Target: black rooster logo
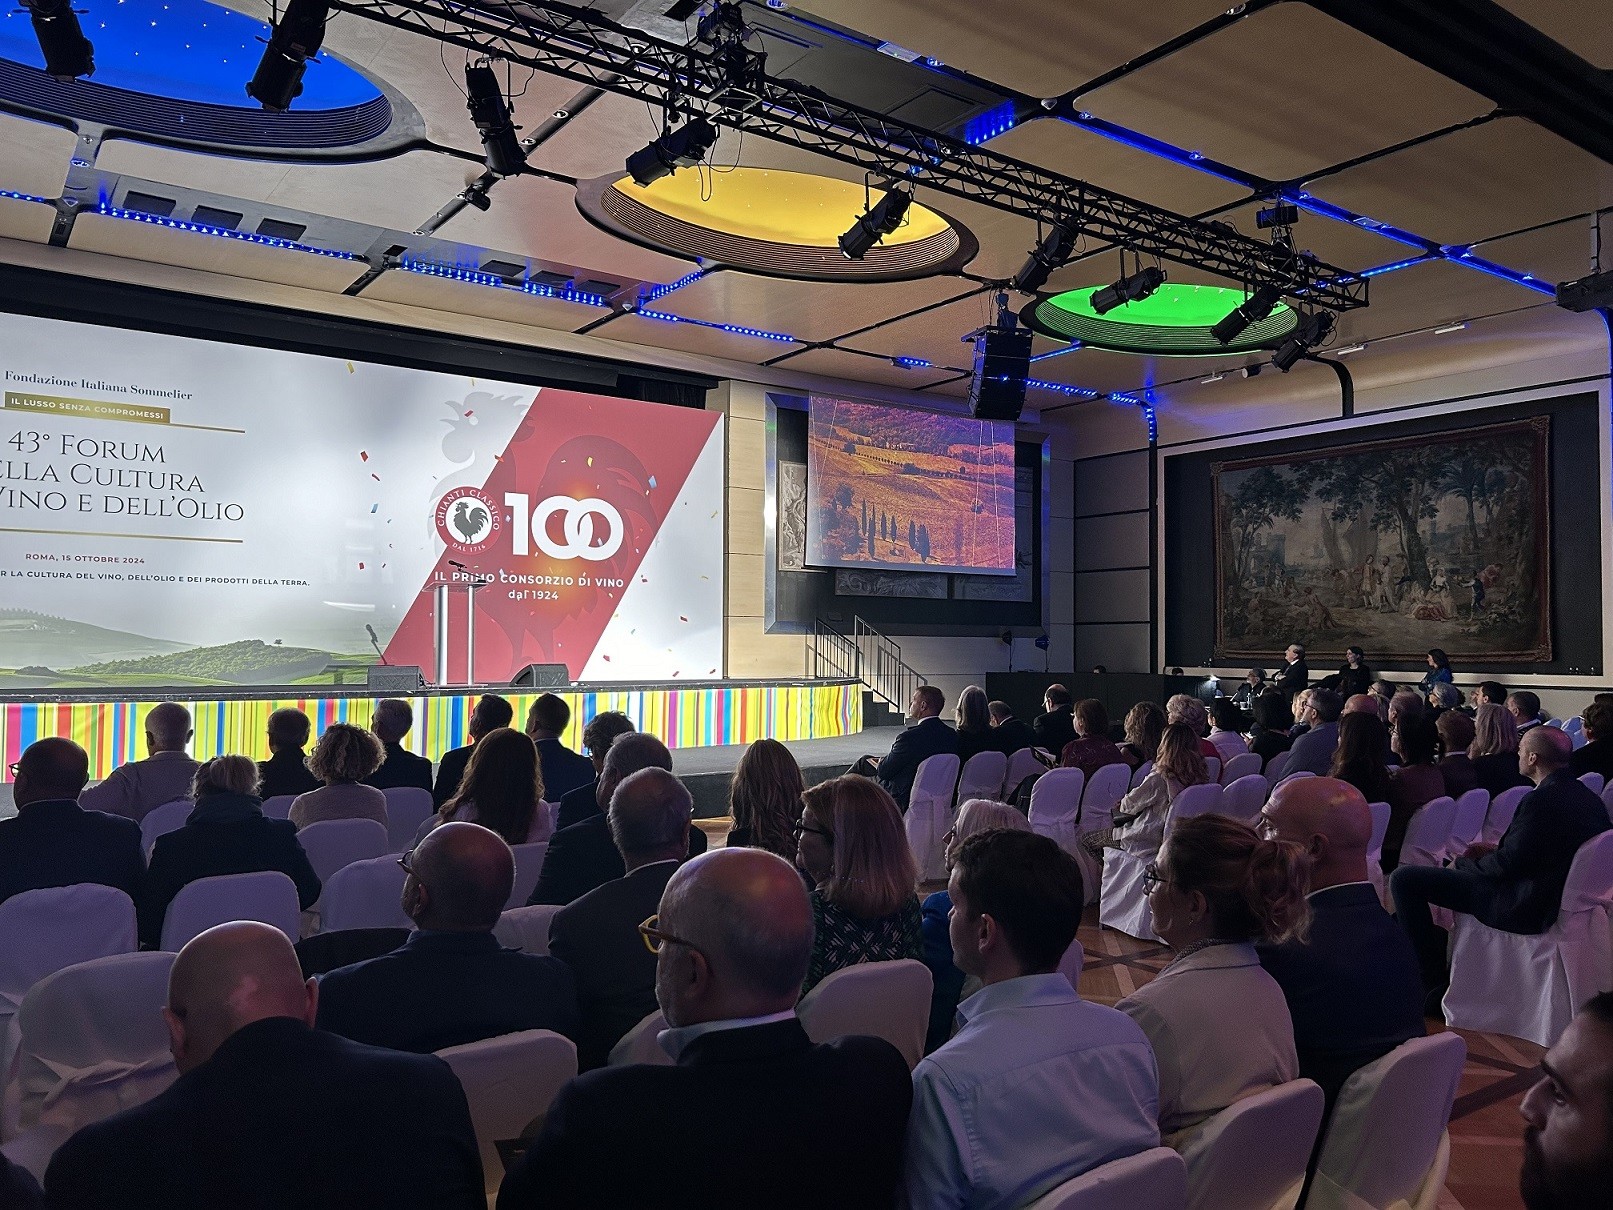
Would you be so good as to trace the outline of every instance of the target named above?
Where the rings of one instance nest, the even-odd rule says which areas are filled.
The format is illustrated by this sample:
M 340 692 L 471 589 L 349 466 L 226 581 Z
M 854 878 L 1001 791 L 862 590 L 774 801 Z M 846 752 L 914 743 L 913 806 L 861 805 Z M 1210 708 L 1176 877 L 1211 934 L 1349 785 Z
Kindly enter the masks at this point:
M 474 541 L 483 532 L 489 521 L 486 509 L 466 499 L 460 499 L 452 519 L 452 526 L 466 542 Z

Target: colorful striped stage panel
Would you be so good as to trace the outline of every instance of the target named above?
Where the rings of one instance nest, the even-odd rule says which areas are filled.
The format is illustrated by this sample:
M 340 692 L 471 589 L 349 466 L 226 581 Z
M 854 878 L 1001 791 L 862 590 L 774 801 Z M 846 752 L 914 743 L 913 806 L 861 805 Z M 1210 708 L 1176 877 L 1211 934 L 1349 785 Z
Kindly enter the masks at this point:
M 850 735 L 862 730 L 862 688 L 857 682 L 796 682 L 555 689 L 571 706 L 572 718 L 564 743 L 580 751 L 582 724 L 603 710 L 624 712 L 639 730 L 661 737 L 672 749 L 750 743 L 757 739 L 796 740 Z M 366 693 L 341 696 L 234 696 L 221 700 L 193 700 L 178 696 L 140 700 L 38 699 L 0 702 L 0 777 L 10 781 L 9 766 L 32 741 L 49 736 L 67 736 L 89 752 L 92 779 L 103 779 L 117 765 L 146 756 L 142 720 L 158 700 L 178 700 L 192 712 L 195 734 L 191 751 L 199 759 L 232 752 L 267 759 L 266 721 L 273 710 L 295 706 L 310 715 L 316 737 L 333 721 L 368 725 L 379 695 Z M 408 749 L 436 761 L 444 751 L 466 743 L 469 713 L 483 690 L 434 692 L 408 698 L 414 708 L 415 726 L 404 742 Z M 492 689 L 511 701 L 519 728 L 539 692 Z

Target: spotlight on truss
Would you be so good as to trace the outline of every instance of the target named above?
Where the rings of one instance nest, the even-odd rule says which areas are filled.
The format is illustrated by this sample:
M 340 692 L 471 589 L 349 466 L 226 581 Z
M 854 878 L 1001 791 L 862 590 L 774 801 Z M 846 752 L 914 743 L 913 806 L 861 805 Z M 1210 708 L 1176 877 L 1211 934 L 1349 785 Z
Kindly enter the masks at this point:
M 1212 327 L 1211 334 L 1221 345 L 1229 344 L 1255 323 L 1266 318 L 1282 299 L 1278 288 L 1264 283 L 1230 313 Z
M 694 117 L 677 129 L 668 131 L 628 157 L 626 163 L 627 170 L 637 184 L 646 186 L 675 172 L 677 168 L 693 166 L 703 161 L 718 137 L 718 129 L 703 117 Z
M 63 82 L 92 75 L 94 71 L 93 45 L 83 33 L 77 14 L 70 6 L 70 0 L 23 0 L 23 5 L 29 12 L 34 32 L 44 58 L 46 73 Z
M 303 90 L 302 81 L 309 58 L 317 55 L 323 41 L 329 9 L 323 0 L 290 0 L 274 28 L 256 71 L 245 90 L 267 110 L 285 111 Z
M 1129 276 L 1123 276 L 1111 285 L 1095 291 L 1091 297 L 1091 307 L 1096 314 L 1103 315 L 1128 303 L 1145 299 L 1154 293 L 1166 280 L 1166 274 L 1164 270 L 1155 266 L 1148 266 Z
M 1049 230 L 1029 256 L 1010 284 L 1021 293 L 1033 294 L 1040 290 L 1052 273 L 1067 261 L 1076 243 L 1076 233 L 1068 223 L 1060 223 Z
M 901 226 L 913 199 L 911 193 L 899 187 L 893 187 L 866 213 L 858 218 L 851 228 L 839 238 L 838 245 L 846 259 L 860 260 L 886 235 L 893 233 Z
M 474 64 L 467 64 L 465 70 L 469 113 L 481 137 L 489 171 L 500 178 L 518 175 L 525 169 L 525 153 L 516 135 L 512 109 L 505 97 L 491 63 Z
M 1303 317 L 1294 332 L 1289 335 L 1272 356 L 1271 363 L 1282 372 L 1287 373 L 1299 361 L 1330 336 L 1335 325 L 1335 316 L 1330 311 L 1317 311 Z

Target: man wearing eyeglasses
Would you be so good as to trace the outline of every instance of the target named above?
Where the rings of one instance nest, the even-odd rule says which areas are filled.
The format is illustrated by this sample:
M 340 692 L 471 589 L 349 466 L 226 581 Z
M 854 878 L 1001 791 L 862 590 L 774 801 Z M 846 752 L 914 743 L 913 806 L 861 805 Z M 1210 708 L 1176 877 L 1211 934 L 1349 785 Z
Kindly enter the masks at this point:
M 814 1045 L 793 1011 L 813 945 L 812 913 L 803 882 L 790 864 L 761 849 L 720 849 L 688 861 L 670 879 L 656 915 L 640 926 L 646 945 L 657 954 L 656 996 L 670 1026 L 659 1039 L 675 1064 L 608 1067 L 581 1075 L 560 1091 L 537 1138 L 504 1179 L 498 1209 L 687 1205 L 722 1210 L 784 1205 L 886 1210 L 894 1203 L 911 1090 L 905 1061 L 895 1047 L 879 1038 L 849 1037 Z M 712 1161 L 713 1130 L 721 1133 L 720 1155 Z

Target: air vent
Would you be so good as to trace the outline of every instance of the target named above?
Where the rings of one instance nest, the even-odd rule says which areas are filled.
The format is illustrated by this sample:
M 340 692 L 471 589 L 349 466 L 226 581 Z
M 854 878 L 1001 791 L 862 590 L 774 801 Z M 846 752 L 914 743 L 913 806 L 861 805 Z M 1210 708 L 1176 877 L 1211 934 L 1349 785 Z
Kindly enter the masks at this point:
M 165 217 L 172 217 L 177 204 L 175 200 L 130 190 L 125 194 L 122 204 L 124 209 Z
M 480 272 L 507 279 L 517 279 L 525 272 L 525 265 L 508 261 L 493 259 L 487 261 L 480 266 Z
M 205 205 L 200 205 L 195 208 L 191 219 L 195 223 L 228 230 L 236 230 L 244 216 L 240 213 Z
M 529 274 L 529 280 L 533 283 L 558 290 L 570 288 L 573 281 L 573 275 L 545 270 L 541 270 Z
M 300 240 L 307 229 L 305 225 L 266 217 L 258 224 L 257 233 L 272 238 L 295 242 Z
M 608 297 L 622 288 L 621 283 L 594 279 L 576 281 L 573 288 L 580 293 L 596 295 L 603 297 Z

